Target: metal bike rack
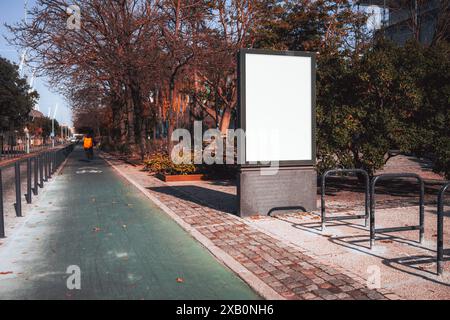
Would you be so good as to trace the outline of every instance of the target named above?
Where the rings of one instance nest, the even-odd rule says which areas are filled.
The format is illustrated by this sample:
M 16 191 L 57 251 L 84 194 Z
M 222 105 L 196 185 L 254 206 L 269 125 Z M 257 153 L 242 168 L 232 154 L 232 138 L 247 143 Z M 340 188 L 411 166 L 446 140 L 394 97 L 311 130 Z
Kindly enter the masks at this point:
M 419 230 L 419 239 L 420 243 L 422 243 L 424 231 L 424 184 L 423 180 L 419 175 L 412 173 L 389 173 L 387 174 L 382 174 L 373 178 L 371 183 L 370 194 L 370 249 L 373 245 L 375 240 L 375 234 L 380 233 L 397 232 L 404 231 Z M 398 178 L 415 178 L 420 184 L 419 214 L 419 225 L 411 226 L 398 227 L 384 228 L 375 228 L 375 189 L 377 182 L 381 180 L 392 179 L 396 179 Z
M 350 220 L 357 219 L 365 219 L 365 225 L 366 227 L 368 222 L 369 216 L 369 187 L 370 181 L 368 173 L 362 169 L 334 169 L 326 171 L 322 176 L 321 181 L 321 226 L 322 232 L 325 228 L 325 222 L 330 221 Z M 363 215 L 342 216 L 332 217 L 326 217 L 325 199 L 326 183 L 326 177 L 337 174 L 338 173 L 359 173 L 363 175 L 365 179 L 365 214 Z
M 444 195 L 446 191 L 450 188 L 450 182 L 446 183 L 440 190 L 438 196 L 437 219 L 437 274 L 441 276 L 443 269 L 443 253 L 444 249 L 443 246 L 444 212 Z

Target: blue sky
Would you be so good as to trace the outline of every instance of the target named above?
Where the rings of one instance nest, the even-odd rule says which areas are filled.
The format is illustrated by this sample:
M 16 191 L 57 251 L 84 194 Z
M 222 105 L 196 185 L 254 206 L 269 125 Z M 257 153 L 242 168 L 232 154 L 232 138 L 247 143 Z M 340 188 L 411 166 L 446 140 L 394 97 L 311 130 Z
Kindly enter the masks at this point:
M 14 47 L 9 46 L 3 37 L 8 35 L 8 32 L 4 25 L 6 23 L 11 24 L 20 21 L 24 16 L 24 0 L 0 0 L 0 56 L 1 56 L 19 65 L 21 53 Z M 58 109 L 55 116 L 58 121 L 63 124 L 72 124 L 72 118 L 70 109 L 68 104 L 64 97 L 51 91 L 46 78 L 37 78 L 34 83 L 34 88 L 40 95 L 39 105 L 40 111 L 47 115 L 48 114 L 50 107 L 52 115 L 56 104 L 58 104 Z M 36 0 L 28 0 L 29 4 L 28 5 L 30 9 L 34 4 Z

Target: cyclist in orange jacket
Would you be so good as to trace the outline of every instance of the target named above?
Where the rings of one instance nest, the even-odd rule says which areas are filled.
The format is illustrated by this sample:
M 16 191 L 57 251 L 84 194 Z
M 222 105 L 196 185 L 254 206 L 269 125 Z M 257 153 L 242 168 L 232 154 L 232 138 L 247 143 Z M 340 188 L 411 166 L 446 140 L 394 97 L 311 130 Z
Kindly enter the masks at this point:
M 85 149 L 86 157 L 89 159 L 87 160 L 92 160 L 93 158 L 93 153 L 94 141 L 92 136 L 89 132 L 84 138 L 83 145 L 84 151 Z

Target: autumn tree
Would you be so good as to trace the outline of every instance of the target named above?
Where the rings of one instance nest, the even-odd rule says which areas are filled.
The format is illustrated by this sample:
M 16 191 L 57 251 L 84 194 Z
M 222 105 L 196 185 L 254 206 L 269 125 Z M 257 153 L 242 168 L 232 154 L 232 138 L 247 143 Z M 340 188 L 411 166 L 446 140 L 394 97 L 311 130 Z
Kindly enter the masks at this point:
M 110 99 L 108 105 L 111 109 L 115 122 L 121 130 L 120 136 L 125 137 L 131 146 L 138 145 L 142 155 L 144 151 L 145 130 L 142 118 L 145 98 L 148 94 L 148 79 L 152 76 L 151 72 L 158 53 L 154 49 L 156 19 L 160 16 L 156 14 L 156 1 L 128 0 L 95 0 L 80 2 L 79 6 L 82 13 L 81 28 L 67 28 L 68 15 L 67 10 L 71 2 L 63 0 L 39 0 L 29 13 L 30 21 L 24 22 L 9 27 L 15 36 L 10 41 L 18 46 L 30 49 L 30 59 L 37 67 L 38 73 L 47 75 L 64 93 L 73 92 L 73 85 L 87 86 L 96 85 L 104 90 L 104 96 Z
M 202 59 L 198 59 L 193 74 L 195 85 L 192 89 L 192 95 L 195 105 L 205 111 L 215 122 L 218 128 L 224 135 L 229 127 L 232 117 L 236 114 L 237 98 L 237 55 L 240 49 L 252 47 L 255 36 L 254 32 L 257 24 L 264 14 L 262 10 L 261 1 L 250 0 L 236 1 L 215 0 L 210 2 L 209 9 L 210 14 L 208 22 L 209 30 L 209 36 L 204 39 L 206 47 L 201 54 Z

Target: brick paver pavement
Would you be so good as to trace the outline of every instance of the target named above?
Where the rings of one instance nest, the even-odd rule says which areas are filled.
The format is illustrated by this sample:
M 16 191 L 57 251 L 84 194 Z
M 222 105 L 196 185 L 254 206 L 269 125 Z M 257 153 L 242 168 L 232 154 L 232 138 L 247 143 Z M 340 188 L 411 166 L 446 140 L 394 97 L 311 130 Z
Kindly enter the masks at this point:
M 155 197 L 188 224 L 210 240 L 218 247 L 232 257 L 257 277 L 286 299 L 313 299 L 318 300 L 355 299 L 359 300 L 390 299 L 399 299 L 399 297 L 383 289 L 375 290 L 366 288 L 365 279 L 341 268 L 324 264 L 313 258 L 314 254 L 303 249 L 293 246 L 268 235 L 247 224 L 245 220 L 231 214 L 215 209 L 189 194 L 167 184 L 143 172 L 141 167 L 128 165 L 116 160 L 109 156 L 104 155 L 122 174 L 148 190 Z

